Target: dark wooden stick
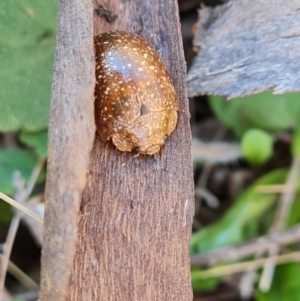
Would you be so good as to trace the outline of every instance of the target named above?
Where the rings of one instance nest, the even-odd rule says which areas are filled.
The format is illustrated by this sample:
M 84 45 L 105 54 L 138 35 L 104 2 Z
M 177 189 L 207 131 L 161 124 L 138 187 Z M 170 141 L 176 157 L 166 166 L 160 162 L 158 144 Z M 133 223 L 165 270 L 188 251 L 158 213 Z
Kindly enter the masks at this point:
M 95 133 L 93 100 L 94 96 L 95 74 L 93 39 L 93 10 L 92 3 L 87 0 L 60 0 L 59 9 L 55 58 L 51 102 L 48 148 L 48 159 L 46 189 L 45 199 L 46 199 L 42 256 L 41 287 L 40 300 L 47 301 L 64 301 L 69 293 L 69 282 L 74 259 L 77 234 L 78 214 L 83 190 L 86 184 L 86 177 Z
M 157 51 L 167 66 L 176 89 L 180 108 L 178 125 L 158 155 L 134 157 L 132 153 L 123 153 L 115 149 L 111 143 L 104 143 L 96 136 L 88 168 L 87 157 L 90 151 L 94 121 L 89 119 L 92 115 L 94 75 L 94 57 L 90 55 L 93 37 L 90 32 L 91 12 L 91 4 L 86 1 L 64 1 L 60 5 L 56 65 L 52 102 L 50 136 L 49 168 L 47 183 L 47 211 L 45 221 L 45 234 L 43 256 L 42 287 L 41 300 L 81 300 L 131 300 L 192 300 L 192 293 L 190 283 L 188 246 L 191 232 L 193 209 L 193 184 L 190 141 L 189 115 L 185 82 L 185 65 L 180 34 L 177 1 L 106 1 L 105 5 L 99 1 L 94 3 L 94 25 L 95 34 L 110 30 L 126 30 L 143 35 Z M 66 102 L 71 102 L 72 108 L 81 108 L 80 115 L 74 114 L 66 120 L 62 119 L 66 114 Z M 79 204 L 79 200 L 85 177 L 84 166 L 88 172 L 86 187 L 84 192 L 78 219 L 76 215 Z M 70 54 L 79 63 L 73 66 L 68 63 Z M 72 151 L 76 151 L 75 158 L 81 162 L 72 159 Z M 55 270 L 50 266 L 51 262 L 55 264 Z M 77 244 L 75 238 L 78 224 Z M 57 131 L 62 135 L 55 138 Z

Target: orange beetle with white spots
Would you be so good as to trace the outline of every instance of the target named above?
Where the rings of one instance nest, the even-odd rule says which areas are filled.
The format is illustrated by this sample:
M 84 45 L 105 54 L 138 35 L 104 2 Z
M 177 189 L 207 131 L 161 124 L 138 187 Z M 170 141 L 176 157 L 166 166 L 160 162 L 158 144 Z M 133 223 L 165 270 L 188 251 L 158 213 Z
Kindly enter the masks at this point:
M 165 66 L 159 56 L 144 38 L 138 35 L 121 31 L 105 32 L 95 37 L 96 67 L 95 112 L 97 130 L 102 140 L 106 141 L 112 139 L 113 144 L 121 151 L 131 151 L 135 148 L 139 154 L 153 155 L 158 153 L 164 143 L 165 137 L 173 131 L 177 123 L 178 109 L 175 90 Z

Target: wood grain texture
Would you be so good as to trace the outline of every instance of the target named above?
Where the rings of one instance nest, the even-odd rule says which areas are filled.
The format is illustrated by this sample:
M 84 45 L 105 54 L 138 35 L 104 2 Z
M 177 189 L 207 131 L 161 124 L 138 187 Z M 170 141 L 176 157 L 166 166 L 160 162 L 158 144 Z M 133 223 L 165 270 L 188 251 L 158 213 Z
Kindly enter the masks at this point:
M 188 104 L 185 82 L 185 67 L 179 25 L 177 1 L 110 1 L 95 3 L 84 0 L 60 0 L 57 35 L 57 42 L 51 102 L 49 137 L 49 151 L 46 196 L 46 208 L 42 262 L 41 301 L 66 300 L 78 301 L 173 300 L 192 300 L 190 280 L 188 248 L 191 231 L 194 202 Z M 177 92 L 180 112 L 178 125 L 159 154 L 153 157 L 146 156 L 134 157 L 132 153 L 119 152 L 111 143 L 104 143 L 95 135 L 94 108 L 95 68 L 93 38 L 95 34 L 114 29 L 126 30 L 143 35 L 156 49 L 168 68 Z
M 268 89 L 273 89 L 276 94 L 300 90 L 300 79 L 299 75 L 300 65 L 300 1 L 269 1 L 253 0 L 251 1 L 233 1 L 215 8 L 205 8 L 199 11 L 199 21 L 194 43 L 200 49 L 187 76 L 189 96 L 209 94 L 223 95 L 230 98 L 252 94 Z
M 69 293 L 68 287 L 75 251 L 75 246 L 77 234 L 77 219 L 83 190 L 85 186 L 90 154 L 94 139 L 95 132 L 93 98 L 94 98 L 95 72 L 93 41 L 93 5 L 87 0 L 61 0 L 59 6 L 55 62 L 54 67 L 49 130 L 47 176 L 46 187 L 46 203 L 42 257 L 41 286 L 40 300 L 47 301 L 63 301 Z
M 176 1 L 157 0 L 153 1 L 111 1 L 105 1 L 106 16 L 100 17 L 95 12 L 95 35 L 110 30 L 125 30 L 143 35 L 158 52 L 166 65 L 177 91 L 180 112 L 178 125 L 158 155 L 134 157 L 132 153 L 118 151 L 111 142 L 102 143 L 97 135 L 91 157 L 87 186 L 84 193 L 78 223 L 78 238 L 76 253 L 70 285 L 70 297 L 66 300 L 113 301 L 192 300 L 188 253 L 194 207 L 193 202 L 193 182 L 190 143 L 191 139 L 188 107 L 185 83 L 185 65 L 180 34 L 178 10 Z M 112 22 L 107 22 L 107 15 L 118 17 Z M 104 3 L 95 1 L 95 8 Z

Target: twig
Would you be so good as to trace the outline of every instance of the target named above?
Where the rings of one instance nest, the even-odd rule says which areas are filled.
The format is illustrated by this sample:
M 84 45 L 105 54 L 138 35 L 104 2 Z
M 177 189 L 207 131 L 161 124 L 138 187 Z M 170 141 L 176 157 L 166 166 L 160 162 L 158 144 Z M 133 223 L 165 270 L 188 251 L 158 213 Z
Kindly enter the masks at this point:
M 195 188 L 198 189 L 203 189 L 206 185 L 210 174 L 212 169 L 212 165 L 207 162 L 203 165 L 203 166 L 201 174 L 199 179 L 197 183 Z M 219 140 L 225 135 L 226 131 L 227 130 L 223 127 L 220 127 L 216 134 L 214 135 L 213 140 L 214 141 Z M 195 215 L 197 215 L 197 212 L 200 210 L 201 206 L 201 198 L 199 198 L 197 202 L 195 204 Z M 194 217 L 193 226 L 198 223 L 196 221 L 196 220 Z M 192 148 L 192 156 L 193 154 L 193 146 Z
M 300 157 L 296 156 L 293 159 L 292 165 L 289 172 L 286 183 L 287 190 L 283 192 L 279 201 L 279 202 L 271 232 L 278 231 L 282 230 L 284 227 L 287 219 L 290 213 L 290 209 L 296 193 L 296 187 L 299 176 L 300 166 Z M 259 285 L 260 290 L 264 291 L 268 291 L 271 285 L 275 269 L 275 264 L 271 260 L 266 262 L 263 270 Z M 269 250 L 269 254 L 273 255 L 273 256 L 279 253 L 280 249 L 278 245 L 272 245 Z
M 192 156 L 194 161 L 196 162 L 213 163 L 211 164 L 220 163 L 228 163 L 236 161 L 243 156 L 241 152 L 240 145 L 236 143 L 216 142 L 211 142 L 209 143 L 193 140 L 192 147 Z
M 268 254 L 268 258 L 264 264 L 263 269 L 259 282 L 259 289 L 264 292 L 269 291 L 272 281 L 276 266 L 276 262 L 272 259 L 274 256 L 278 255 L 280 248 L 278 245 L 274 245 L 269 249 Z
M 278 184 L 276 185 L 258 185 L 255 190 L 256 192 L 263 193 L 279 193 L 283 193 L 289 190 L 286 184 Z
M 238 260 L 245 257 L 253 255 L 257 252 L 266 252 L 269 248 L 275 244 L 278 244 L 282 245 L 300 241 L 300 225 L 295 225 L 297 226 L 292 227 L 287 230 L 279 232 L 274 232 L 267 235 L 256 238 L 242 243 L 224 247 L 204 253 L 191 256 L 191 266 L 204 266 L 213 265 L 223 261 L 229 261 Z
M 42 218 L 38 215 L 32 211 L 30 210 L 26 207 L 22 205 L 18 202 L 14 200 L 8 196 L 0 192 L 0 199 L 2 199 L 11 205 L 20 210 L 26 214 L 34 218 L 41 223 L 43 223 L 43 218 Z
M 0 300 L 4 299 L 3 298 L 3 292 L 6 273 L 10 255 L 11 253 L 12 247 L 16 234 L 20 221 L 20 214 L 21 213 L 17 212 L 11 221 L 6 240 L 3 250 L 3 254 L 1 259 L 0 276 Z
M 278 231 L 282 229 L 283 228 L 288 217 L 290 212 L 290 208 L 295 197 L 296 191 L 296 187 L 299 176 L 300 168 L 300 157 L 295 157 L 293 160 L 291 168 L 285 185 L 287 188 L 287 190 L 283 192 L 279 201 L 278 208 L 274 223 L 272 229 L 272 231 Z
M 15 300 L 16 299 L 33 300 L 37 300 L 38 296 L 38 291 L 28 291 L 26 292 L 14 295 Z
M 195 194 L 196 196 L 201 198 L 205 200 L 207 204 L 210 208 L 218 208 L 220 204 L 220 203 L 217 197 L 211 193 L 211 192 L 204 188 L 196 188 L 195 190 Z
M 24 198 L 25 201 L 30 195 L 35 185 L 39 175 L 45 163 L 46 159 L 47 158 L 40 158 L 35 166 L 29 179 L 26 185 L 25 192 L 26 190 L 26 195 Z
M 212 165 L 211 165 L 207 163 L 203 165 L 202 171 L 198 181 L 196 185 L 195 190 L 198 189 L 204 188 L 205 187 L 210 174 L 212 169 Z M 202 203 L 202 199 L 200 198 L 199 197 L 197 201 L 196 199 L 195 208 L 195 214 L 196 216 L 201 207 Z M 194 219 L 195 221 L 195 218 Z
M 6 289 L 4 289 L 3 294 L 3 299 L 0 301 L 10 301 L 14 298 L 13 297 L 10 292 Z
M 0 300 L 3 300 L 4 284 L 7 270 L 12 247 L 19 225 L 21 218 L 21 213 L 17 210 L 11 222 L 6 241 L 3 247 L 3 253 L 1 261 L 0 274 Z M 24 203 L 31 193 L 32 190 L 45 161 L 45 159 L 39 160 L 33 170 L 29 180 L 27 186 L 25 187 L 23 179 L 19 176 L 15 178 L 15 186 L 16 188 L 15 197 L 19 204 Z M 14 200 L 1 193 L 0 192 L 0 197 L 4 199 L 14 203 Z
M 247 261 L 239 263 L 236 263 L 224 266 L 216 267 L 206 270 L 200 272 L 198 276 L 200 278 L 206 279 L 209 278 L 216 277 L 220 277 L 232 274 L 237 273 L 243 272 L 250 266 L 256 269 L 260 268 L 264 265 L 266 261 L 270 259 L 270 260 L 274 261 L 275 264 L 280 265 L 278 264 L 283 264 L 295 261 L 300 261 L 300 251 L 296 251 L 298 252 L 294 252 L 287 254 L 277 256 L 273 256 L 268 258 L 264 258 L 258 259 L 251 261 Z
M 253 285 L 256 281 L 257 277 L 257 271 L 251 266 L 249 266 L 246 271 L 242 276 L 239 283 L 239 288 L 240 296 L 241 296 L 243 300 L 248 299 L 252 296 L 253 292 Z
M 253 295 L 254 285 L 257 280 L 258 276 L 258 274 L 255 267 L 251 264 L 250 264 L 247 269 L 242 276 L 239 285 L 240 296 L 241 296 L 243 300 L 247 300 Z M 255 260 L 259 259 L 263 257 L 264 250 L 260 250 L 255 253 Z
M 39 285 L 25 273 L 18 267 L 12 262 L 10 260 L 8 263 L 8 272 L 12 275 L 26 288 L 31 291 L 35 291 L 39 290 Z

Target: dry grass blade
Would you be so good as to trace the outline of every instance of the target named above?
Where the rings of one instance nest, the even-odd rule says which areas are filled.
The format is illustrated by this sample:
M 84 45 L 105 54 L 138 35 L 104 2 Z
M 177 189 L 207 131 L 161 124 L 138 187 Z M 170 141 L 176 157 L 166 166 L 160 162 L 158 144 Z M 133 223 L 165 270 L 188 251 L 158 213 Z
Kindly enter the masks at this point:
M 9 273 L 15 277 L 21 284 L 29 290 L 32 291 L 38 291 L 39 289 L 39 285 L 12 262 L 10 260 L 8 263 L 8 269 Z
M 296 251 L 288 254 L 281 255 L 268 257 L 266 258 L 262 258 L 251 261 L 247 261 L 223 266 L 215 267 L 207 270 L 201 271 L 201 278 L 205 279 L 215 277 L 219 277 L 228 275 L 236 273 L 239 273 L 244 272 L 250 265 L 253 269 L 257 269 L 263 267 L 266 262 L 270 260 L 272 260 L 276 265 L 283 264 L 300 260 L 300 251 Z
M 8 203 L 21 211 L 26 214 L 34 218 L 38 221 L 42 223 L 43 223 L 43 218 L 42 218 L 38 215 L 27 208 L 19 203 L 8 196 L 0 192 L 0 198 Z
M 39 160 L 35 166 L 29 179 L 25 187 L 25 182 L 21 175 L 19 171 L 14 172 L 14 182 L 15 190 L 14 197 L 17 201 L 0 192 L 0 198 L 4 200 L 13 206 L 27 214 L 31 216 L 43 224 L 43 219 L 38 215 L 33 212 L 24 206 L 23 205 L 31 193 L 40 172 L 45 162 L 45 158 Z M 3 298 L 4 288 L 6 273 L 12 248 L 21 219 L 21 211 L 16 211 L 10 225 L 7 236 L 6 241 L 3 247 L 3 252 L 1 260 L 0 273 L 0 300 L 4 299 Z
M 258 253 L 263 253 L 270 249 L 272 245 L 285 245 L 298 242 L 300 241 L 300 223 L 288 229 L 283 231 L 270 233 L 266 235 L 262 236 L 243 242 L 213 250 L 203 253 L 191 255 L 191 265 L 195 267 L 202 267 L 214 265 L 226 261 L 230 261 L 239 260 L 248 256 L 252 256 Z
M 9 260 L 9 258 L 12 248 L 13 244 L 20 221 L 20 212 L 17 212 L 14 216 L 10 224 L 5 244 L 3 250 L 3 254 L 1 259 L 0 274 L 0 300 L 4 299 L 3 298 L 4 290 L 4 286 L 7 268 Z
M 299 177 L 300 172 L 300 157 L 296 156 L 293 160 L 285 185 L 287 189 L 282 192 L 278 205 L 273 224 L 270 231 L 275 232 L 284 229 L 286 221 L 290 214 L 292 204 L 295 198 L 296 192 L 296 188 Z M 275 263 L 271 259 L 264 264 L 264 268 L 260 279 L 259 286 L 261 291 L 269 291 L 272 281 L 275 270 Z M 277 245 L 273 245 L 269 250 L 269 255 L 273 256 L 277 255 L 280 251 L 280 247 Z

